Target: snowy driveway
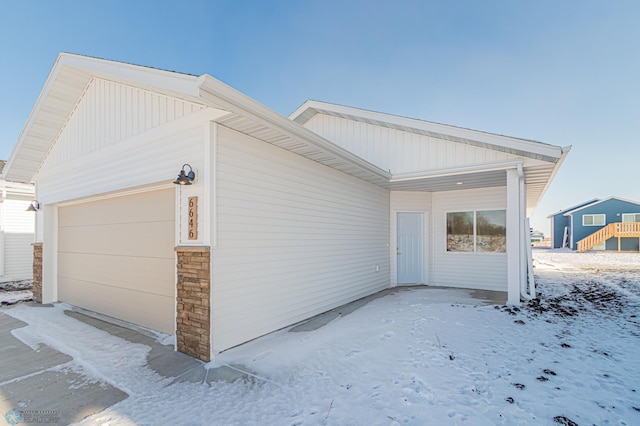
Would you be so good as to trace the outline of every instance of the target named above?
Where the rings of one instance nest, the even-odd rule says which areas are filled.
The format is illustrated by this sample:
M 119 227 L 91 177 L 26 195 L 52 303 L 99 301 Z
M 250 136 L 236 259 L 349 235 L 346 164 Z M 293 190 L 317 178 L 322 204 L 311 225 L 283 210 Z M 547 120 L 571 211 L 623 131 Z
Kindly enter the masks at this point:
M 338 318 L 318 330 L 293 333 L 282 330 L 221 354 L 208 367 L 228 366 L 249 372 L 242 380 L 205 383 L 174 382 L 158 375 L 146 363 L 149 349 L 114 336 L 86 332 L 85 325 L 63 313 L 63 306 L 44 310 L 21 305 L 1 310 L 29 324 L 16 336 L 33 345 L 39 341 L 71 356 L 88 379 L 101 380 L 128 393 L 129 397 L 99 413 L 86 418 L 82 424 L 127 425 L 131 424 L 274 425 L 328 425 L 555 424 L 640 424 L 640 312 L 640 255 L 593 253 L 582 254 L 534 250 L 536 273 L 543 298 L 541 303 L 519 309 L 475 304 L 462 291 L 423 289 L 397 292 L 373 301 L 349 315 Z

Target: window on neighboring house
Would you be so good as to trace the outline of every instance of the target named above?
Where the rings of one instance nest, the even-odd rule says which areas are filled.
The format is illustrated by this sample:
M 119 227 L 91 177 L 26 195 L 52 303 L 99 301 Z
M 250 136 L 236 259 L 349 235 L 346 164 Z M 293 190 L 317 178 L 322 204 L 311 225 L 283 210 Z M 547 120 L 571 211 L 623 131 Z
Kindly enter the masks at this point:
M 583 222 L 583 226 L 604 226 L 605 224 L 606 219 L 605 214 L 590 214 L 588 215 L 584 215 L 582 216 Z
M 640 222 L 640 213 L 624 213 L 626 214 L 622 214 L 622 222 Z
M 491 211 L 477 211 L 455 212 L 447 213 L 447 251 L 452 252 L 481 252 L 506 253 L 506 210 L 493 210 Z

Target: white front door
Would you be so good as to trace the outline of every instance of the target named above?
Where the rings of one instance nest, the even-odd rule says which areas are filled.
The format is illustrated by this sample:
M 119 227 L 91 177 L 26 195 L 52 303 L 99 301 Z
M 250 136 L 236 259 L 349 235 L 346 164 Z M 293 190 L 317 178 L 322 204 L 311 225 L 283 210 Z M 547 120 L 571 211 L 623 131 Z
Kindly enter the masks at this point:
M 397 213 L 397 280 L 398 284 L 422 283 L 423 279 L 423 213 Z

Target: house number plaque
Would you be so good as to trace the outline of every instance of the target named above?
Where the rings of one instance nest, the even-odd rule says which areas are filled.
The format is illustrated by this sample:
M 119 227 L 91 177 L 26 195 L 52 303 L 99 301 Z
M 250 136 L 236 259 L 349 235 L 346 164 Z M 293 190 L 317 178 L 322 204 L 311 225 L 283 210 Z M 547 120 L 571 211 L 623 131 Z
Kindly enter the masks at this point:
M 198 236 L 198 196 L 188 197 L 188 240 L 197 240 Z

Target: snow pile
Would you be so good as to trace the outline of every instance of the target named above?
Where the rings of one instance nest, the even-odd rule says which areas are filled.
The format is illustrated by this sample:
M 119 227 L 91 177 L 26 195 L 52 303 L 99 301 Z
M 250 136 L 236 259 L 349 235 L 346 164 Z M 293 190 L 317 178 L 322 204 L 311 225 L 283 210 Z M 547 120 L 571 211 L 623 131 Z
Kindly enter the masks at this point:
M 33 284 L 32 280 L 20 280 L 16 281 L 12 281 L 0 282 L 0 305 L 10 305 L 25 301 L 28 301 L 32 300 L 32 293 L 31 289 Z
M 26 290 L 8 291 L 0 290 L 0 305 L 10 305 L 15 304 L 19 302 L 28 301 L 32 300 L 32 290 Z
M 207 384 L 167 383 L 145 366 L 145 349 L 94 329 L 63 314 L 62 309 L 36 309 L 24 305 L 2 310 L 30 324 L 16 335 L 32 344 L 39 340 L 73 356 L 79 368 L 126 391 L 131 396 L 114 406 L 85 420 L 84 424 L 128 425 L 132 424 L 275 425 L 330 425 L 517 424 L 640 424 L 640 365 L 637 354 L 640 347 L 640 292 L 640 256 L 624 254 L 581 254 L 535 249 L 535 268 L 542 300 L 518 308 L 475 304 L 464 291 L 422 288 L 400 291 L 377 300 L 312 332 L 278 332 L 220 354 L 210 366 L 228 365 L 252 372 L 245 380 Z

